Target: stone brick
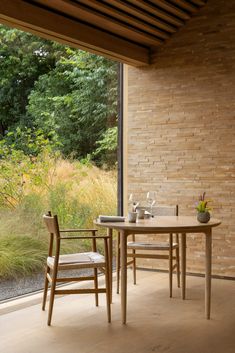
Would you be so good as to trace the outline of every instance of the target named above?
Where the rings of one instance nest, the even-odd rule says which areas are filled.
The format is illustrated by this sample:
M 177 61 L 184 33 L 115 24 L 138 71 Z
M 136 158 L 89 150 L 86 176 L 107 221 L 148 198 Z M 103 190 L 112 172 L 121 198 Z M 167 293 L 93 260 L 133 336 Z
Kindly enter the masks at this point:
M 157 193 L 157 202 L 163 204 L 179 204 L 180 214 L 196 216 L 194 205 L 200 193 L 206 191 L 209 198 L 213 200 L 213 216 L 222 220 L 222 225 L 213 231 L 213 274 L 235 277 L 235 59 L 235 1 L 215 0 L 208 2 L 206 6 L 196 15 L 156 53 L 150 66 L 141 68 L 128 67 L 128 160 L 127 183 L 129 191 L 139 194 L 140 199 L 144 204 L 147 191 L 154 189 Z M 204 272 L 204 238 L 200 235 L 191 235 L 188 240 L 187 259 L 187 270 L 191 272 Z M 167 262 L 146 261 L 141 264 L 150 267 L 167 268 Z

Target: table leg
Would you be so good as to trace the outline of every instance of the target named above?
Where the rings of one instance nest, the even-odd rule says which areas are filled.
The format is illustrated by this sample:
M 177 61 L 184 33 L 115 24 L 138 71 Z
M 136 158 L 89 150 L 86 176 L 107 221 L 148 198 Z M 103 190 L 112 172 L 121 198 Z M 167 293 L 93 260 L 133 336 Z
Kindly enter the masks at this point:
M 185 299 L 186 295 L 185 296 L 186 292 L 186 235 L 187 234 L 183 233 L 181 235 L 181 296 L 183 300 Z
M 120 280 L 120 233 L 119 231 L 117 235 L 117 239 L 116 256 L 116 267 L 117 283 L 117 294 L 119 294 Z
M 113 256 L 113 230 L 111 229 L 107 229 L 107 234 L 110 238 L 108 242 L 108 248 L 109 258 L 109 262 L 110 278 L 109 276 L 110 282 L 110 303 L 112 303 L 112 293 L 113 275 Z
M 205 313 L 206 319 L 210 320 L 210 316 L 211 296 L 211 274 L 212 246 L 212 233 L 210 228 L 205 235 L 206 239 L 206 251 L 205 258 L 206 264 L 205 283 Z
M 127 236 L 126 232 L 123 230 L 120 232 L 121 242 L 120 250 L 121 254 L 121 305 L 122 319 L 122 323 L 126 325 L 126 319 L 127 299 Z

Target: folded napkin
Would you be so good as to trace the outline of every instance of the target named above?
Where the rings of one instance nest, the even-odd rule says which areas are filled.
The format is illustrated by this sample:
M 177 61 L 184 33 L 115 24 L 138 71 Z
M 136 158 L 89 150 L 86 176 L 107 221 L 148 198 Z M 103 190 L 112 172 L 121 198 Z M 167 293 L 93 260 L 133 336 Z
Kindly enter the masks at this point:
M 119 216 L 111 216 L 99 215 L 98 220 L 101 222 L 123 222 L 125 221 L 125 217 Z

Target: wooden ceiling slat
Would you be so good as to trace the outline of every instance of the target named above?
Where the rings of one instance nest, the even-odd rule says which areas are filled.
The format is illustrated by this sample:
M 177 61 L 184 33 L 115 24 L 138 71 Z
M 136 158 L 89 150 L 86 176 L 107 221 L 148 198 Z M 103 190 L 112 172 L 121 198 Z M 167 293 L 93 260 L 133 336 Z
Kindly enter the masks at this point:
M 100 0 L 75 0 L 78 2 L 88 5 L 92 8 L 98 11 L 100 11 L 109 15 L 113 17 L 125 19 L 125 21 L 133 21 L 146 24 L 151 25 L 158 29 L 166 32 L 167 33 L 175 33 L 177 30 L 177 28 L 166 23 L 166 22 L 159 20 L 153 16 L 148 14 L 146 14 L 141 11 L 136 11 L 132 13 L 132 11 L 129 11 L 129 13 L 125 12 L 114 7 L 110 6 L 109 2 L 106 4 L 103 3 L 101 4 Z
M 201 0 L 191 0 L 192 3 L 198 6 L 204 6 L 206 2 L 207 1 Z
M 107 30 L 116 32 L 122 35 L 126 38 L 129 34 L 134 34 L 131 32 L 138 32 L 142 34 L 149 34 L 153 35 L 152 40 L 155 36 L 155 38 L 160 39 L 159 44 L 162 43 L 161 39 L 167 39 L 171 36 L 168 33 L 148 24 L 146 24 L 142 21 L 133 19 L 129 15 L 127 18 L 121 14 L 115 18 L 110 16 L 110 14 L 102 13 L 99 11 L 95 10 L 80 3 L 69 0 L 35 0 L 36 2 L 48 5 L 48 6 L 52 7 L 81 19 L 93 23 L 99 27 Z
M 140 43 L 147 46 L 157 46 L 163 43 L 163 39 L 156 35 L 156 32 L 153 34 L 142 31 L 137 28 L 132 28 L 124 23 L 124 24 L 119 21 L 106 16 L 91 9 L 88 9 L 84 6 L 78 3 L 75 3 L 69 0 L 35 0 L 30 3 L 45 5 L 53 11 L 54 8 L 66 15 L 72 16 L 72 17 L 82 21 L 95 24 L 95 26 L 102 29 L 119 35 L 130 40 Z M 169 35 L 163 33 L 162 36 L 165 39 L 169 37 Z
M 0 0 L 0 22 L 6 24 L 16 27 L 49 39 L 53 39 L 66 44 L 112 58 L 133 65 L 141 65 L 149 63 L 149 49 L 139 45 L 135 44 L 98 30 L 76 21 L 72 20 L 38 7 L 30 3 L 20 0 Z
M 198 9 L 198 8 L 187 1 L 185 0 L 170 0 L 171 3 L 173 3 L 181 8 L 186 10 L 192 13 L 195 13 Z
M 103 0 L 103 1 L 124 11 L 129 12 L 131 11 L 138 15 L 138 12 L 142 10 L 146 13 L 152 15 L 156 16 L 156 17 L 165 22 L 174 26 L 179 27 L 184 25 L 184 22 L 177 18 L 168 14 L 163 11 L 159 10 L 154 6 L 141 0 L 124 0 L 126 1 L 120 0 Z
M 183 20 L 187 20 L 190 19 L 190 15 L 186 12 L 184 10 L 180 9 L 175 6 L 164 0 L 150 0 L 150 2 L 164 9 L 170 13 L 178 17 Z
M 165 22 L 160 20 L 152 15 L 146 13 L 142 13 L 144 12 L 140 10 L 135 10 L 129 9 L 128 13 L 122 11 L 112 7 L 107 3 L 106 7 L 100 5 L 99 1 L 95 0 L 81 0 L 79 1 L 86 2 L 92 2 L 93 4 L 92 6 L 96 8 L 99 7 L 104 10 L 102 11 L 111 11 L 112 14 L 116 16 L 117 13 L 122 14 L 122 16 L 126 16 L 145 21 L 145 23 L 149 23 L 169 33 L 175 33 L 177 30 L 177 28 Z
M 107 2 L 107 4 L 103 3 L 102 4 L 100 0 L 76 0 L 77 2 L 82 3 L 94 9 L 110 15 L 110 16 L 118 18 L 122 18 L 126 20 L 128 22 L 131 18 L 135 20 L 135 21 L 139 20 L 143 20 L 144 22 L 149 23 L 156 27 L 169 33 L 174 33 L 178 30 L 177 29 L 176 27 L 169 24 L 156 18 L 152 15 L 150 15 L 140 10 L 131 11 L 127 11 L 130 13 L 125 13 L 118 9 L 111 6 L 110 5 L 110 1 Z
M 129 0 L 125 1 L 119 0 L 110 0 L 111 3 L 114 2 L 119 4 L 119 6 L 125 4 L 126 7 L 133 6 L 137 8 L 143 9 L 143 10 L 156 16 L 164 21 L 177 27 L 180 27 L 184 25 L 184 21 L 162 10 L 152 4 L 146 2 L 142 0 Z M 103 0 L 106 1 L 110 1 L 108 0 Z

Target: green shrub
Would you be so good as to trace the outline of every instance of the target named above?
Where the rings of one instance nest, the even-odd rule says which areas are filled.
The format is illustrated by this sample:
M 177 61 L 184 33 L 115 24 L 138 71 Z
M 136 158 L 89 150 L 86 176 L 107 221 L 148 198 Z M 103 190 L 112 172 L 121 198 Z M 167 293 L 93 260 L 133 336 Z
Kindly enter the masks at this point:
M 20 275 L 28 275 L 34 272 L 42 269 L 42 265 L 45 261 L 46 256 L 47 252 L 47 248 L 46 243 L 39 240 L 35 238 L 26 236 L 18 236 L 10 234 L 0 237 L 0 277 L 5 278 L 16 278 Z

